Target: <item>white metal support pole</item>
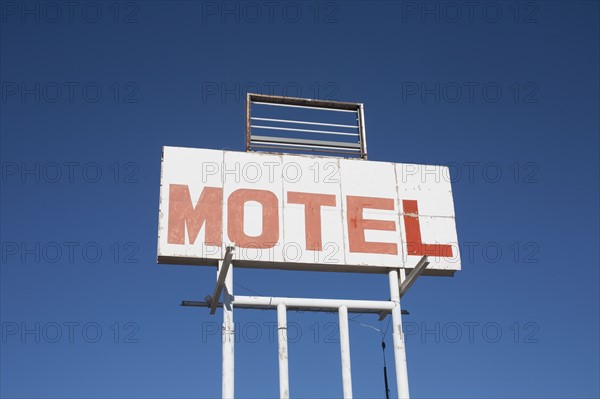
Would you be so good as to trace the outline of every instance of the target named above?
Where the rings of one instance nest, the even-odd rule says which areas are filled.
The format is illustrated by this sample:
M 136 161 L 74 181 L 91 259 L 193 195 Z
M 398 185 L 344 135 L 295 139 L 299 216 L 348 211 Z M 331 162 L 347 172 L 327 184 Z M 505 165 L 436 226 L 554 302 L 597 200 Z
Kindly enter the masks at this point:
M 395 306 L 392 310 L 393 336 L 394 349 L 395 367 L 397 384 L 398 396 L 399 399 L 409 399 L 409 392 L 407 366 L 404 337 L 402 331 L 400 299 L 398 271 L 392 269 L 389 273 L 390 297 Z
M 280 399 L 289 399 L 289 384 L 288 361 L 288 348 L 287 325 L 287 306 L 281 303 L 277 305 L 278 327 L 278 346 L 279 368 Z
M 343 305 L 339 307 L 339 318 L 340 340 L 342 370 L 343 390 L 343 395 L 344 399 L 351 399 L 352 397 L 351 363 L 350 356 L 349 330 L 348 321 L 348 311 L 347 306 Z
M 234 399 L 234 343 L 235 339 L 234 332 L 233 309 L 233 267 L 230 267 L 227 273 L 224 286 L 225 290 L 223 294 L 223 313 L 222 336 L 222 399 Z M 219 267 L 217 273 L 217 280 L 223 263 L 219 261 Z
M 406 272 L 404 268 L 400 268 L 399 271 L 399 287 L 406 283 Z M 400 290 L 400 292 L 401 297 L 403 293 Z

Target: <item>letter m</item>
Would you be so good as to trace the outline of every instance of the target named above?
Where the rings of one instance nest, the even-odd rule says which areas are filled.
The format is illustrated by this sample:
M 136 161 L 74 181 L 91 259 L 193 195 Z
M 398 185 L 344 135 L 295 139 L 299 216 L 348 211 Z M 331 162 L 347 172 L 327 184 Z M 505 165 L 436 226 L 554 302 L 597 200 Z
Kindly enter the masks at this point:
M 222 224 L 223 192 L 222 188 L 208 187 L 204 187 L 199 199 L 194 207 L 192 203 L 188 185 L 171 184 L 169 188 L 169 204 L 168 235 L 168 243 L 175 244 L 185 244 L 185 232 L 187 227 L 190 245 L 194 243 L 203 225 L 205 225 L 205 238 L 204 242 L 208 245 L 216 246 L 220 246 L 222 242 Z

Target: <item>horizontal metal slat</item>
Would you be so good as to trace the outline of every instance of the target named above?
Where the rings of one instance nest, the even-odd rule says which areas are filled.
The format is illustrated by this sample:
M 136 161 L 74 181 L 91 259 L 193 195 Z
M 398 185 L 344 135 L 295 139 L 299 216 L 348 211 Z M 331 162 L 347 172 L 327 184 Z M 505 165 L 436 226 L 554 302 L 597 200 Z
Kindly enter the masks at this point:
M 264 144 L 254 143 L 252 147 L 254 149 L 258 149 L 285 150 L 299 150 L 303 149 L 308 151 L 319 152 L 323 152 L 341 154 L 346 154 L 350 155 L 355 154 L 361 154 L 360 149 L 344 149 L 335 147 L 319 146 L 314 146 L 298 144 Z
M 291 128 L 279 127 L 270 126 L 256 125 L 251 125 L 251 128 L 264 129 L 272 130 L 293 131 L 313 133 L 318 133 L 334 135 L 351 136 L 359 137 L 359 134 L 357 133 L 338 132 L 318 130 L 308 129 Z
M 352 149 L 356 149 L 360 150 L 361 147 L 359 143 L 352 143 L 335 141 L 315 140 L 306 139 L 286 138 L 282 137 L 262 136 L 251 135 L 251 142 L 272 143 L 277 143 L 289 145 L 294 144 L 298 144 L 318 146 L 325 146 L 337 148 Z
M 292 120 L 280 119 L 269 118 L 255 117 L 251 117 L 251 120 L 257 120 L 264 121 L 277 122 L 297 124 L 317 125 L 321 126 L 340 127 L 354 128 L 357 129 L 360 127 L 357 125 L 351 125 L 337 124 L 317 122 L 312 122 Z
M 252 101 L 252 104 L 268 105 L 273 106 L 291 107 L 300 108 L 305 108 L 317 110 L 320 110 L 336 112 L 348 112 L 357 113 L 357 111 L 355 110 L 342 109 L 332 108 L 327 108 L 314 106 L 304 105 L 287 104 L 277 103 L 272 103 L 260 101 Z

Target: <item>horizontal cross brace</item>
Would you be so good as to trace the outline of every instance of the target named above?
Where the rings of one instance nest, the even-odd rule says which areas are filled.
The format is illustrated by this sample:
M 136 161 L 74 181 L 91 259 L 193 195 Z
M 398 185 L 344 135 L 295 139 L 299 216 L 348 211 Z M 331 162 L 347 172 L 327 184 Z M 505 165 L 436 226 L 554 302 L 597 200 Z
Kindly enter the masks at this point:
M 337 312 L 340 306 L 346 306 L 351 313 L 372 313 L 384 316 L 390 313 L 394 306 L 394 302 L 388 301 L 356 300 L 328 299 L 302 298 L 274 297 L 246 296 L 235 295 L 232 302 L 234 307 L 252 309 L 276 309 L 279 304 L 284 304 L 290 310 L 325 312 Z M 204 307 L 211 307 L 211 301 L 182 301 L 181 306 Z M 403 312 L 405 315 L 409 312 Z

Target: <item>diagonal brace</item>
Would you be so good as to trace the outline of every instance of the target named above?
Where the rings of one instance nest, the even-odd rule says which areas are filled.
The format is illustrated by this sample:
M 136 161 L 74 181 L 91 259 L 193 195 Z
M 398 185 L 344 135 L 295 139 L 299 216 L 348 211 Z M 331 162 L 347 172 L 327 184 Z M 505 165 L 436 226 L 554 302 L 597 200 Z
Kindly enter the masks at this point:
M 430 263 L 428 259 L 427 255 L 424 255 L 413 269 L 400 285 L 400 297 L 402 297 L 408 290 L 419 276 L 424 272 L 426 268 Z
M 235 250 L 235 246 L 228 246 L 226 249 L 226 253 L 222 262 L 217 281 L 211 301 L 210 308 L 210 314 L 215 314 L 219 301 L 221 294 L 229 268 L 231 264 L 233 255 L 233 251 Z

